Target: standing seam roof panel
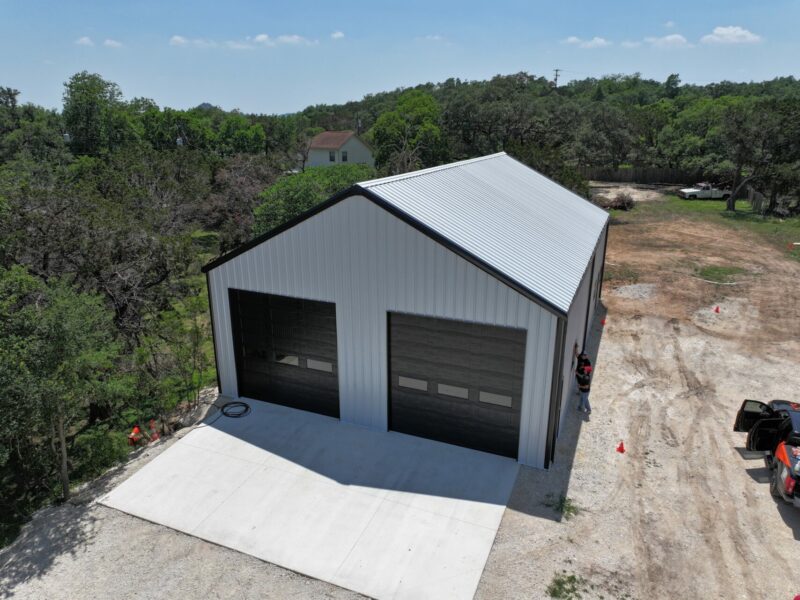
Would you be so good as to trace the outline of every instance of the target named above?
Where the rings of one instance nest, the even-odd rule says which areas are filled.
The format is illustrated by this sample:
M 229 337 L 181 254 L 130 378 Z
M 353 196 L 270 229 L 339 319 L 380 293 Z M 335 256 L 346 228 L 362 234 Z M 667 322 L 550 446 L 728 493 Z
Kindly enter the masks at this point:
M 404 213 L 420 222 L 566 313 L 569 309 L 608 218 L 606 212 L 502 152 L 494 155 L 396 176 L 364 182 L 359 184 Z

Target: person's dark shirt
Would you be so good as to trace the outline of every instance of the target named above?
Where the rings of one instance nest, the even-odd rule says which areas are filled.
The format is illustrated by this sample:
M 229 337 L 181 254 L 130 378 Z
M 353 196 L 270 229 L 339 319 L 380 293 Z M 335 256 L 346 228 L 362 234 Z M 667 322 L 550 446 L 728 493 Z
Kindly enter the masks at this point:
M 576 373 L 583 372 L 584 366 L 591 366 L 591 362 L 587 355 L 579 355 L 577 358 Z
M 591 374 L 587 373 L 580 369 L 576 374 L 576 378 L 580 391 L 588 391 L 590 388 L 591 378 Z

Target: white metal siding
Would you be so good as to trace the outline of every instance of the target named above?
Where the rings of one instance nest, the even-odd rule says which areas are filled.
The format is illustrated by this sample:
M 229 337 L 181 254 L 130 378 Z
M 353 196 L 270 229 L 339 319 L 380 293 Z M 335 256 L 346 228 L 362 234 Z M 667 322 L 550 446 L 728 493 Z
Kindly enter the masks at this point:
M 566 313 L 570 307 L 608 218 L 605 211 L 503 153 L 493 155 L 401 175 L 364 182 L 360 185 L 493 267 L 516 283 Z
M 564 384 L 561 402 L 561 408 L 560 427 L 564 422 L 565 416 L 576 404 L 575 392 L 577 385 L 574 374 L 575 366 L 574 345 L 577 341 L 579 351 L 583 349 L 584 332 L 587 328 L 587 310 L 588 312 L 588 328 L 591 332 L 592 321 L 596 311 L 596 306 L 601 283 L 600 279 L 604 260 L 606 228 L 598 241 L 595 251 L 594 265 L 590 262 L 582 279 L 568 316 L 563 365 Z
M 527 329 L 519 457 L 522 463 L 542 468 L 544 460 L 556 326 L 555 316 L 363 197 L 354 196 L 346 199 L 210 271 L 213 312 L 222 393 L 238 397 L 227 291 L 228 287 L 325 301 L 336 302 L 341 419 L 348 422 L 383 430 L 387 428 L 388 377 L 386 312 L 395 311 Z
M 577 343 L 579 351 L 583 349 L 583 341 L 586 322 L 587 309 L 590 290 L 590 279 L 592 275 L 591 263 L 587 268 L 577 292 L 568 316 L 563 360 L 562 364 L 564 381 L 562 392 L 560 421 L 559 428 L 562 426 L 569 410 L 574 410 L 575 404 L 570 401 L 575 399 L 576 380 L 574 374 L 575 365 L 574 344 Z
M 608 227 L 606 227 L 598 243 L 598 248 L 596 253 L 592 291 L 593 302 L 592 311 L 590 317 L 590 329 L 596 314 L 596 308 L 602 286 L 603 266 L 605 258 L 606 240 L 608 233 Z

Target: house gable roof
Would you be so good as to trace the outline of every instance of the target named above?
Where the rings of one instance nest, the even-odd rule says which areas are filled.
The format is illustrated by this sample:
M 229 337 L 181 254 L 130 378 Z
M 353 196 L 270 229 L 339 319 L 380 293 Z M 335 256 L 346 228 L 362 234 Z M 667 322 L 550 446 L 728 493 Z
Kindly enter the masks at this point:
M 355 132 L 347 130 L 348 131 L 324 131 L 313 137 L 308 148 L 315 149 L 336 150 L 340 148 L 351 138 L 355 136 Z
M 351 187 L 276 229 L 266 233 L 208 264 L 202 270 L 206 272 L 346 198 L 355 195 L 364 196 L 490 274 L 510 287 L 559 316 L 566 316 L 608 220 L 606 212 L 503 153 L 492 155 L 401 175 L 362 182 Z

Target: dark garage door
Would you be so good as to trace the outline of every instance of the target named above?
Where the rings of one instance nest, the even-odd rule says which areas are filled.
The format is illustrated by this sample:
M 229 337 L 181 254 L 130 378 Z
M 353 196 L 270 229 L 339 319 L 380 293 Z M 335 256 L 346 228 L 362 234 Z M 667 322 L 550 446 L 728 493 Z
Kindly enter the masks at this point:
M 390 428 L 396 431 L 517 458 L 526 333 L 521 330 L 395 313 L 389 313 L 390 400 Z
M 239 395 L 271 402 L 339 418 L 335 304 L 231 289 L 229 295 Z

